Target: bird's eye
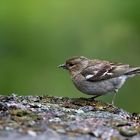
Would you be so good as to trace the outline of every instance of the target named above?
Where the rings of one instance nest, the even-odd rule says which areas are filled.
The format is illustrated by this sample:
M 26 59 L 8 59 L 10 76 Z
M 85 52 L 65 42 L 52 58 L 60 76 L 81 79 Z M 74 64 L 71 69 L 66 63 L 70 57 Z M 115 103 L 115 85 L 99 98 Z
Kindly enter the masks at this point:
M 75 64 L 70 63 L 69 62 L 69 67 L 75 66 L 73 65 Z

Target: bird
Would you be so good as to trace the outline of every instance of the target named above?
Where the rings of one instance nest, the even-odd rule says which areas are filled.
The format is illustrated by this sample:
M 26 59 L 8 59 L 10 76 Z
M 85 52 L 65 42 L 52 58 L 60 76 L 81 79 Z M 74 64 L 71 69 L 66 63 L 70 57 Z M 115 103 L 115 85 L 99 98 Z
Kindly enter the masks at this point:
M 92 95 L 93 96 L 92 98 L 94 99 L 100 96 L 104 95 L 108 93 L 114 93 L 114 95 L 112 99 L 112 105 L 114 105 L 115 98 L 118 91 L 123 85 L 127 79 L 136 75 L 139 75 L 140 73 L 140 67 L 133 67 L 128 64 L 124 64 L 120 63 L 105 61 L 107 60 L 91 59 L 87 58 L 83 56 L 74 56 L 74 57 L 67 59 L 65 63 L 58 66 L 60 68 L 62 68 L 68 70 L 73 83 L 78 90 L 88 95 Z

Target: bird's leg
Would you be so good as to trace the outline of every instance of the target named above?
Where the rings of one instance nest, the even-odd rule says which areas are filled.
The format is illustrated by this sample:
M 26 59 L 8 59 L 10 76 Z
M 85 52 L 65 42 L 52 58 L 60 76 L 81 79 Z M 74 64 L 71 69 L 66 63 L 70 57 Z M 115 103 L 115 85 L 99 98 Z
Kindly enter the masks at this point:
M 98 97 L 103 95 L 95 95 L 95 96 L 90 98 L 93 100 Z
M 116 89 L 113 96 L 112 101 L 112 105 L 114 105 L 115 100 L 117 92 L 118 92 L 118 89 Z

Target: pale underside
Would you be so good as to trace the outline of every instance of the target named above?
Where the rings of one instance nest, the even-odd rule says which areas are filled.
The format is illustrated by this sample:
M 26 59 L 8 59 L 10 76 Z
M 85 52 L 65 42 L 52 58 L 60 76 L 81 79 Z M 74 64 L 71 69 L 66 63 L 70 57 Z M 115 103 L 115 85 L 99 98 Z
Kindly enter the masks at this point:
M 77 75 L 73 80 L 73 82 L 77 89 L 86 94 L 91 95 L 103 95 L 110 92 L 115 92 L 122 87 L 122 86 L 126 80 L 127 78 L 128 77 L 124 75 L 119 77 L 109 79 L 105 80 L 98 81 L 92 82 L 94 81 L 87 81 L 86 78 L 81 75 Z M 79 79 L 80 77 L 80 81 Z

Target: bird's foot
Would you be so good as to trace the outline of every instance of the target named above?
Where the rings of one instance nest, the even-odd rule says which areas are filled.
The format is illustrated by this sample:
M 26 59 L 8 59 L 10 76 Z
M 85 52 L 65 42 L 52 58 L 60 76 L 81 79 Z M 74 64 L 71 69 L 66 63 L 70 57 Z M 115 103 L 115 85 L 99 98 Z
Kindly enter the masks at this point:
M 95 97 L 96 98 L 100 96 L 102 95 L 96 95 L 92 97 L 91 96 L 90 100 L 95 101 Z

